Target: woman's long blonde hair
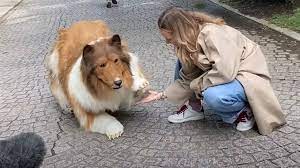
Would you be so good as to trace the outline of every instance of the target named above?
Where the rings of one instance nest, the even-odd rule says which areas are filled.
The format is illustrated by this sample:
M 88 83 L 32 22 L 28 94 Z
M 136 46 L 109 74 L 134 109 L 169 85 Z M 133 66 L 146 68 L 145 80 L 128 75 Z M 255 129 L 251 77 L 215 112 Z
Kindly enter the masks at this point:
M 172 7 L 165 10 L 160 16 L 158 20 L 158 25 L 159 29 L 170 31 L 178 46 L 176 46 L 176 51 L 177 55 L 183 63 L 191 64 L 191 59 L 189 56 L 189 54 L 200 51 L 202 52 L 202 48 L 197 45 L 197 38 L 204 23 L 212 23 L 220 25 L 225 24 L 224 20 L 220 18 L 215 18 L 200 12 L 187 11 L 181 8 L 176 7 Z

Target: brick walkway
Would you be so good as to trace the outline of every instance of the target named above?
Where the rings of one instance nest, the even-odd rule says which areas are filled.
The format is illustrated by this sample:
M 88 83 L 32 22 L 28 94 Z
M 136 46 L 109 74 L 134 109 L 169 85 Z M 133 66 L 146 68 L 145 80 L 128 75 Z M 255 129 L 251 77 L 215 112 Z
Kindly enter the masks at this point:
M 237 132 L 234 128 L 219 121 L 212 114 L 207 114 L 204 121 L 191 122 L 182 124 L 169 124 L 166 118 L 175 110 L 174 106 L 165 102 L 158 102 L 143 106 L 134 107 L 132 111 L 122 112 L 117 116 L 126 128 L 123 136 L 110 142 L 104 135 L 84 132 L 79 126 L 72 113 L 60 109 L 50 93 L 43 61 L 44 57 L 50 53 L 58 28 L 68 26 L 75 21 L 82 20 L 101 19 L 107 21 L 114 32 L 121 34 L 122 38 L 127 40 L 131 51 L 137 53 L 152 85 L 156 90 L 161 90 L 172 82 L 175 57 L 171 47 L 166 45 L 158 31 L 156 23 L 159 14 L 166 8 L 173 5 L 192 8 L 196 1 L 188 0 L 121 0 L 119 7 L 109 9 L 105 9 L 105 0 L 24 0 L 8 17 L 6 21 L 0 24 L 0 138 L 3 139 L 21 132 L 33 131 L 43 136 L 47 144 L 48 151 L 43 167 L 176 167 L 298 167 L 300 158 L 300 43 L 259 25 L 226 11 L 207 2 L 205 11 L 225 18 L 229 25 L 236 27 L 249 37 L 261 45 L 267 57 L 271 74 L 273 78 L 272 84 L 287 116 L 288 124 L 269 136 L 260 136 L 255 129 L 244 133 Z

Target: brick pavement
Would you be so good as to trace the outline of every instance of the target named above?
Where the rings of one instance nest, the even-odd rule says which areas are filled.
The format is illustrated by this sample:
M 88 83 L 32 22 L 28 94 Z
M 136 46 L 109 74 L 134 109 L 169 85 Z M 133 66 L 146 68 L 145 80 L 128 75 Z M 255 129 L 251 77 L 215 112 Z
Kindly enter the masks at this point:
M 198 1 L 194 0 L 122 0 L 117 8 L 105 9 L 105 0 L 25 0 L 8 16 L 6 21 L 0 24 L 0 133 L 0 140 L 15 135 L 21 132 L 32 131 L 36 132 L 44 138 L 47 144 L 48 151 L 42 167 L 179 167 L 298 167 L 300 158 L 300 64 L 300 43 L 262 26 L 226 11 L 208 2 L 205 11 L 225 18 L 228 24 L 239 29 L 250 38 L 259 43 L 267 57 L 271 74 L 273 78 L 272 82 L 288 120 L 288 124 L 277 131 L 268 136 L 260 136 L 255 129 L 244 133 L 236 131 L 232 126 L 224 124 L 207 112 L 205 121 L 192 122 L 181 124 L 169 124 L 166 119 L 176 108 L 167 102 L 158 102 L 143 106 L 138 106 L 127 112 L 120 112 L 117 116 L 125 128 L 124 134 L 116 140 L 110 141 L 103 135 L 84 132 L 79 126 L 72 113 L 60 109 L 50 93 L 43 61 L 44 57 L 50 53 L 58 28 L 67 26 L 76 21 L 86 19 L 101 19 L 107 21 L 114 32 L 121 34 L 122 38 L 127 40 L 131 51 L 137 53 L 154 89 L 161 90 L 172 82 L 174 64 L 176 59 L 171 47 L 165 44 L 157 29 L 156 21 L 161 11 L 168 7 L 173 5 L 191 8 Z
M 0 23 L 2 19 L 5 19 L 5 17 L 8 13 L 9 15 L 9 12 L 14 12 L 11 10 L 13 10 L 15 6 L 17 6 L 20 2 L 21 4 L 22 0 L 2 0 L 0 3 Z

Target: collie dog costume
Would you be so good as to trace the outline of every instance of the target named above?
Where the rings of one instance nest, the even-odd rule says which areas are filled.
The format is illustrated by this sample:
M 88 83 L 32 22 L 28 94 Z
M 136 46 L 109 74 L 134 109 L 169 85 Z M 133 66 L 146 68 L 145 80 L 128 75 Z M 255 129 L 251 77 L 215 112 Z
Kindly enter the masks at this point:
M 46 65 L 49 72 L 50 88 L 52 93 L 60 105 L 63 109 L 70 106 L 79 122 L 82 127 L 89 131 L 105 134 L 111 139 L 118 137 L 123 133 L 123 125 L 114 117 L 108 114 L 107 111 L 113 112 L 122 109 L 129 109 L 131 105 L 135 103 L 146 91 L 146 89 L 149 84 L 139 69 L 137 57 L 128 51 L 128 48 L 121 41 L 119 35 L 111 35 L 109 28 L 103 21 L 81 21 L 74 24 L 69 28 L 60 30 L 58 40 L 54 47 L 53 53 L 46 58 Z

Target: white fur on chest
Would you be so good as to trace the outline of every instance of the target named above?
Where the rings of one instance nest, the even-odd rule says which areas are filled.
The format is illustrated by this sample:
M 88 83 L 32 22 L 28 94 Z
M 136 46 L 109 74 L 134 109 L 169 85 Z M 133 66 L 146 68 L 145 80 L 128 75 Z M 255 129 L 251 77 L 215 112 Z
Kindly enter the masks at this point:
M 82 107 L 91 112 L 97 113 L 104 110 L 108 109 L 114 111 L 115 111 L 121 108 L 128 108 L 131 104 L 133 100 L 133 93 L 129 90 L 123 88 L 116 90 L 115 94 L 110 98 L 106 100 L 99 100 L 95 98 L 95 97 L 91 95 L 87 87 L 83 82 L 81 73 L 80 68 L 82 56 L 76 61 L 76 62 L 73 66 L 69 76 L 68 85 L 68 91 L 69 93 Z M 127 107 L 122 107 L 125 106 Z

